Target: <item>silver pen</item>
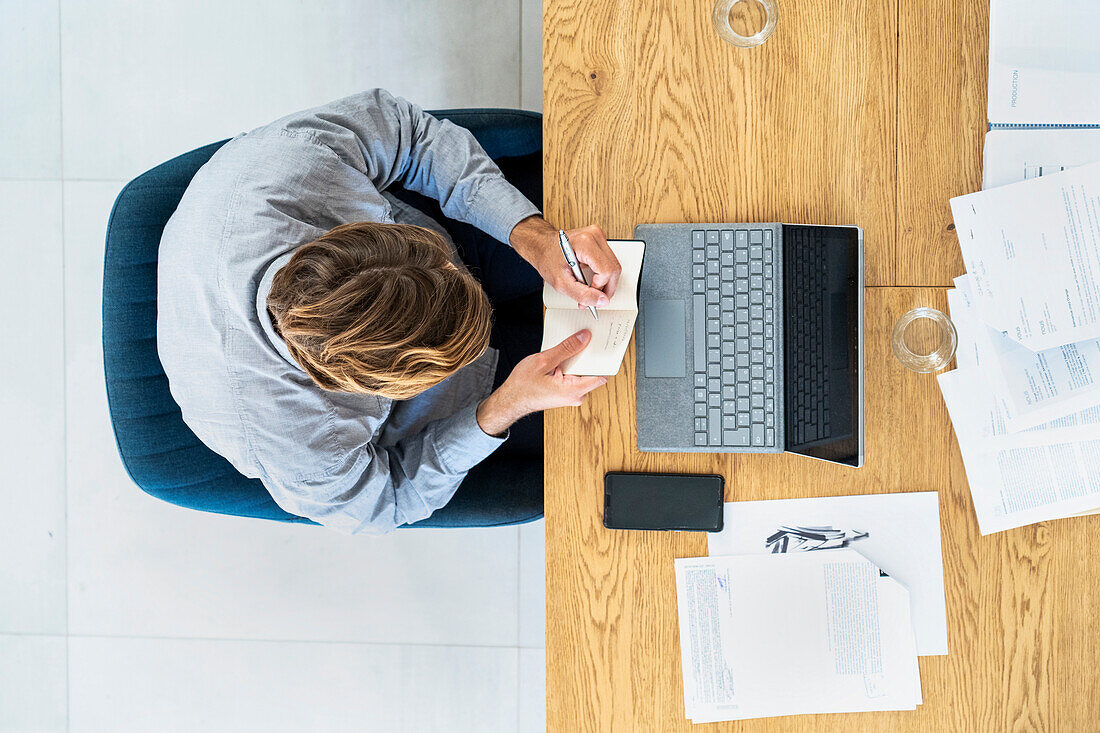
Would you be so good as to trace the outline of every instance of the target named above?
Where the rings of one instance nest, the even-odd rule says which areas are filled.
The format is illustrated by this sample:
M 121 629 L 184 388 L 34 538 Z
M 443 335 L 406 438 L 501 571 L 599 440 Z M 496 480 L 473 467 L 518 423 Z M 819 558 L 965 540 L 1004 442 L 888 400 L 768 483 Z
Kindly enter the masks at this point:
M 565 232 L 559 229 L 559 244 L 566 261 L 577 281 L 587 286 L 589 284 L 585 278 L 573 249 Z M 589 305 L 589 309 L 595 319 L 598 320 L 597 309 Z

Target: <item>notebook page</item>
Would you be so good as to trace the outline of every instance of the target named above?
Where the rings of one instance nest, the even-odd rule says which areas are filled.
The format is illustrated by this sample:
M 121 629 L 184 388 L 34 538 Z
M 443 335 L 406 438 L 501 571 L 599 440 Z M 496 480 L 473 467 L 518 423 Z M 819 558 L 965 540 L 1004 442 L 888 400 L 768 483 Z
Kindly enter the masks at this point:
M 619 372 L 637 317 L 637 310 L 615 310 L 599 309 L 599 320 L 594 319 L 589 310 L 576 308 L 575 303 L 571 309 L 547 309 L 541 351 L 556 345 L 578 331 L 586 329 L 592 332 L 592 339 L 581 353 L 563 363 L 563 373 L 573 375 L 598 376 L 612 376 Z
M 609 305 L 604 307 L 611 310 L 638 310 L 637 299 L 639 281 L 645 246 L 645 242 L 630 240 L 609 240 L 608 244 L 620 262 L 622 270 L 615 294 L 611 299 Z M 543 296 L 544 305 L 549 309 L 577 309 L 577 302 L 558 292 L 548 285 L 544 283 Z M 592 282 L 592 271 L 582 263 L 581 268 L 588 282 Z

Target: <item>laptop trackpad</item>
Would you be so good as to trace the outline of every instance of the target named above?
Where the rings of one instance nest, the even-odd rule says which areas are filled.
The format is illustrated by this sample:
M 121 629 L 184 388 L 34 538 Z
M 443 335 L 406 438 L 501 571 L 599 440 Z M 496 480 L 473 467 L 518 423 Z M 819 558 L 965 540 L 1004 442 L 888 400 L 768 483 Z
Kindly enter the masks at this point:
M 685 300 L 644 300 L 644 353 L 645 377 L 684 377 L 686 373 L 686 343 Z

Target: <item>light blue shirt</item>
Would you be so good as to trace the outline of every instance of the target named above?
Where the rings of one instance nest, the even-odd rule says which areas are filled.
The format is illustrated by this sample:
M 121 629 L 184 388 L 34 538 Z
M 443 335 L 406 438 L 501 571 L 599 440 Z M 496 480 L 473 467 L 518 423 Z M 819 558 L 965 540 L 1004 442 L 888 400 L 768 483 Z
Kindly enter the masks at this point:
M 472 224 L 505 243 L 517 222 L 540 212 L 509 183 L 467 130 L 430 116 L 411 103 L 376 89 L 286 117 L 229 141 L 198 171 L 165 229 L 159 251 L 157 347 L 174 396 L 185 421 L 205 444 L 228 459 L 243 475 L 259 478 L 282 509 L 342 531 L 380 533 L 427 517 L 448 502 L 466 473 L 504 442 L 481 431 L 475 416 L 477 404 L 491 392 L 497 355 L 494 350 L 417 397 L 406 401 L 320 390 L 294 360 L 270 323 L 265 301 L 275 274 L 297 248 L 340 224 L 362 221 L 413 223 L 443 231 L 439 224 L 384 192 L 397 184 L 438 200 L 446 216 Z

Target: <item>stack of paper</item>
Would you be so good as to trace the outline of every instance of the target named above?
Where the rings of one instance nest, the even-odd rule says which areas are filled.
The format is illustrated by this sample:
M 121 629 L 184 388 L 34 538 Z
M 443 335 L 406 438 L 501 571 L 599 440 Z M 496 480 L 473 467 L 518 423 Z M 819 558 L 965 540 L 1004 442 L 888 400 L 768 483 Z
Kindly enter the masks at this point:
M 724 527 L 721 532 L 708 534 L 708 551 L 711 556 L 810 551 L 843 548 L 854 549 L 908 589 L 911 596 L 911 608 L 918 656 L 948 654 L 948 646 L 938 496 L 936 491 L 913 492 L 778 500 L 729 502 L 724 505 Z
M 982 192 L 952 199 L 951 206 L 967 271 L 948 295 L 949 307 L 959 335 L 958 369 L 938 378 L 958 437 L 981 531 L 987 533 L 1100 508 L 1100 93 L 1100 57 L 1095 40 L 1100 32 L 1100 5 L 1094 0 L 993 0 L 990 6 L 988 114 L 990 130 L 985 140 Z
M 956 288 L 948 293 L 949 308 L 959 336 L 956 370 L 940 375 L 939 382 L 958 439 L 981 533 L 988 534 L 1032 523 L 1086 513 L 1100 507 L 1100 406 L 1095 405 L 1091 390 L 1076 400 L 1058 398 L 1084 377 L 1100 377 L 1100 364 L 1095 353 L 1086 352 L 1083 358 L 1078 348 L 1035 353 L 1020 347 L 976 318 L 968 275 L 955 280 Z M 1070 358 L 1079 359 L 1085 368 L 1076 368 Z
M 696 723 L 798 714 L 914 709 L 922 700 L 908 590 L 852 548 L 825 551 L 676 559 L 676 576 L 686 716 Z
M 949 309 L 959 335 L 956 370 L 938 379 L 958 438 L 981 532 L 986 534 L 1040 521 L 1090 512 L 1100 506 L 1100 164 L 1092 164 L 952 199 L 951 204 L 967 271 L 948 295 Z

